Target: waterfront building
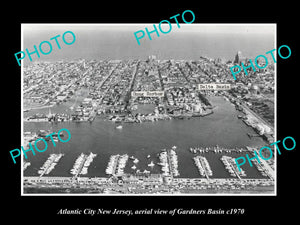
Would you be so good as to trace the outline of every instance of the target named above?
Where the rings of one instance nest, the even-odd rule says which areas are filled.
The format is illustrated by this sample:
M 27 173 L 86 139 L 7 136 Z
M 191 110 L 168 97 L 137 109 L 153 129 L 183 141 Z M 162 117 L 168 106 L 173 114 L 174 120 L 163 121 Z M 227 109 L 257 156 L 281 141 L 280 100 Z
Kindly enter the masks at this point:
M 245 59 L 242 55 L 242 52 L 240 51 L 239 50 L 235 56 L 234 60 L 233 61 L 234 64 L 239 64 L 240 66 L 242 61 L 243 63 Z

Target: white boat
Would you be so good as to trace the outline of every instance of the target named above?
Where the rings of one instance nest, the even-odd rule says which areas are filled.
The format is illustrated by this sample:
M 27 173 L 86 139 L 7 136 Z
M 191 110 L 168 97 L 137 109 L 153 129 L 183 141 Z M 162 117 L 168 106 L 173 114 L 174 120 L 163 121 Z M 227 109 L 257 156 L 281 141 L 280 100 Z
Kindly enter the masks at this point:
M 31 163 L 29 162 L 24 162 L 23 165 L 23 170 L 26 170 L 27 167 L 31 165 Z
M 136 168 L 136 166 L 134 165 L 130 168 L 135 170 Z
M 147 155 L 148 160 L 151 156 L 149 155 Z
M 155 164 L 153 162 L 152 160 L 150 164 L 147 165 L 150 167 L 154 167 Z
M 123 128 L 122 125 L 120 125 L 115 128 L 117 129 L 122 129 Z
M 139 162 L 140 161 L 136 158 L 133 160 L 133 164 L 134 162 L 135 164 Z

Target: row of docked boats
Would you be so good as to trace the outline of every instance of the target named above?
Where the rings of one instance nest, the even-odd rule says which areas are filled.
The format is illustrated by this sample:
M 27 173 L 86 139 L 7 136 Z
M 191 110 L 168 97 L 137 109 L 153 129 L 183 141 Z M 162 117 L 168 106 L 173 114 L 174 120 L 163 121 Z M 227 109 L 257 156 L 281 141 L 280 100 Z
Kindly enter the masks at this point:
M 194 157 L 194 160 L 195 164 L 197 167 L 201 176 L 212 176 L 213 174 L 213 173 L 209 164 L 206 158 L 202 156 L 198 156 Z
M 23 170 L 24 172 L 27 168 L 28 167 L 32 164 L 31 163 L 24 160 L 23 165 Z
M 125 155 L 121 155 L 119 158 L 118 163 L 116 169 L 116 175 L 119 176 L 123 175 L 124 173 L 124 169 L 128 160 L 128 158 L 129 158 L 127 154 L 123 154 Z
M 58 162 L 60 159 L 64 154 L 60 153 L 58 154 L 50 154 L 50 155 L 43 165 L 42 165 L 38 171 L 38 175 L 39 173 L 41 177 L 42 176 L 45 174 L 47 175 L 48 174 L 53 170 L 55 166 Z
M 82 168 L 82 169 L 79 174 L 84 175 L 86 175 L 88 172 L 88 168 L 92 162 L 94 158 L 95 158 L 97 154 L 93 154 L 92 151 L 87 157 Z
M 167 152 L 165 151 L 161 151 L 163 152 L 159 153 L 159 157 L 160 163 L 157 164 L 161 166 L 161 169 L 163 173 L 163 175 L 168 176 L 170 175 L 170 172 L 168 162 Z
M 220 147 L 217 145 L 218 146 L 210 147 L 190 147 L 190 152 L 195 154 L 198 153 L 206 153 L 210 152 L 217 153 L 221 153 L 225 152 L 226 153 L 237 152 L 241 152 L 245 151 L 245 149 L 239 148 L 232 149 L 228 149 Z
M 109 160 L 108 165 L 105 172 L 109 175 L 113 175 L 120 176 L 124 174 L 124 169 L 128 160 L 129 156 L 127 154 L 121 155 L 117 154 L 119 155 L 112 155 Z
M 70 171 L 71 174 L 75 176 L 77 176 L 80 172 L 84 163 L 85 159 L 87 156 L 85 154 L 81 153 L 75 161 L 75 162 L 72 169 Z
M 107 166 L 106 171 L 105 171 L 107 175 L 111 175 L 115 173 L 116 166 L 118 161 L 119 155 L 111 155 Z
M 240 169 L 240 170 L 237 169 L 236 164 L 234 158 L 233 158 L 229 156 L 222 156 L 220 159 L 223 163 L 226 169 L 229 173 L 231 176 L 236 177 L 237 175 L 241 177 L 245 177 L 246 175 L 245 171 L 241 168 Z
M 88 155 L 81 153 L 74 163 L 73 167 L 70 172 L 72 175 L 76 176 L 80 175 L 84 175 L 88 173 L 88 168 L 96 155 L 98 154 L 93 154 L 92 152 Z
M 205 171 L 208 176 L 212 176 L 213 174 L 213 173 L 208 162 L 206 158 L 202 156 L 200 156 L 200 161 L 202 165 L 202 167 L 203 167 Z
M 193 158 L 195 164 L 198 169 L 199 172 L 201 176 L 205 176 L 205 172 L 200 162 L 199 157 L 199 156 Z
M 253 160 L 252 162 L 254 163 L 258 171 L 265 177 L 267 177 L 268 176 L 267 171 L 256 161 L 258 160 Z
M 170 168 L 172 172 L 172 175 L 175 177 L 180 175 L 178 169 L 178 158 L 176 153 L 174 149 L 172 149 L 168 151 L 169 155 L 169 160 Z
M 171 176 L 175 177 L 180 175 L 178 169 L 178 158 L 176 153 L 174 147 L 173 148 L 169 150 L 165 150 L 165 149 L 160 152 L 158 156 L 160 161 L 161 162 L 157 164 L 160 165 L 164 176 L 168 176 L 173 175 Z

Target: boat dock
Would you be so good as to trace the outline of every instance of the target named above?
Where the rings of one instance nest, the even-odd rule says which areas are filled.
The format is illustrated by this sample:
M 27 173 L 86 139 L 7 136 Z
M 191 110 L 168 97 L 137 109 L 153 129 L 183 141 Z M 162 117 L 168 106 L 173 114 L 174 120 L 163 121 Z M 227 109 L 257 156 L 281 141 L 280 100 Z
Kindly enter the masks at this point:
M 217 144 L 217 146 L 211 147 L 190 147 L 189 150 L 190 152 L 195 154 L 200 153 L 210 153 L 208 152 L 217 153 L 239 153 L 248 151 L 247 147 L 245 148 L 236 148 L 228 149 L 223 147 L 219 147 Z
M 50 154 L 50 155 L 43 165 L 42 166 L 38 171 L 38 175 L 39 173 L 41 178 L 44 174 L 49 174 L 54 168 L 56 164 L 57 164 L 60 159 L 64 154 L 60 154 L 62 153 L 58 154 Z
M 174 149 L 177 149 L 176 148 L 168 150 L 167 149 L 167 154 L 169 167 L 170 172 L 173 177 L 179 176 L 178 165 L 178 158 L 176 153 Z
M 222 156 L 220 160 L 222 161 L 225 167 L 230 174 L 230 175 L 234 177 L 238 177 L 241 181 L 241 176 L 246 176 L 245 172 L 241 167 L 241 171 L 238 171 L 236 165 L 235 167 L 235 163 L 234 158 L 227 156 Z
M 24 160 L 23 163 L 23 170 L 24 172 L 27 168 L 28 167 L 32 164 L 31 163 Z
M 110 156 L 110 161 L 109 159 L 108 165 L 105 172 L 106 172 L 107 175 L 111 175 L 120 176 L 124 174 L 124 169 L 129 158 L 127 154 L 121 155 L 117 154 L 119 155 L 114 155 Z
M 155 164 L 161 166 L 161 173 L 155 170 L 149 171 L 145 169 L 143 173 L 137 169 L 136 165 L 139 161 L 136 157 L 132 156 L 130 157 L 126 154 L 121 155 L 119 154 L 110 156 L 108 164 L 105 170 L 105 172 L 108 178 L 112 176 L 121 178 L 125 173 L 125 169 L 128 159 L 132 159 L 133 165 L 130 170 L 133 175 L 150 175 L 154 172 L 159 173 L 164 178 L 174 178 L 180 176 L 178 169 L 178 158 L 175 150 L 176 146 L 172 148 L 161 150 L 157 155 L 159 162 L 154 163 L 149 161 L 147 166 L 152 168 Z M 90 153 L 91 154 L 81 153 L 76 159 L 70 172 L 71 176 L 69 176 L 77 179 L 80 175 L 88 175 L 88 169 L 96 154 Z M 221 154 L 211 158 L 216 158 L 221 161 L 231 177 L 241 180 L 245 180 L 246 174 L 242 167 L 240 172 L 235 164 L 235 159 L 227 154 Z M 200 153 L 202 155 L 194 155 L 193 160 L 199 172 L 198 176 L 202 178 L 210 179 L 214 176 L 218 176 L 218 171 L 212 171 L 212 170 L 206 157 Z M 31 174 L 42 177 L 50 173 L 63 155 L 64 154 L 50 154 L 49 158 L 45 162 L 40 168 L 37 173 L 34 168 L 29 168 Z M 254 169 L 267 179 L 274 180 L 275 175 L 274 170 L 271 160 L 267 162 L 261 159 L 261 163 L 257 163 L 256 160 L 251 160 L 255 165 Z M 218 148 L 212 148 L 210 154 L 219 154 L 220 151 L 227 153 L 230 150 L 217 147 Z M 29 165 L 30 167 L 30 162 L 24 160 L 23 165 L 23 170 L 24 172 Z M 255 149 L 252 147 L 247 147 L 245 152 L 253 154 Z M 208 149 L 202 148 L 197 148 L 197 151 L 209 151 Z M 244 151 L 240 149 L 235 149 L 234 152 Z M 252 173 L 249 173 L 249 177 L 251 177 Z M 229 175 L 222 173 L 227 177 Z M 146 158 L 150 158 L 149 154 Z M 197 177 L 197 172 L 194 176 Z M 55 175 L 51 173 L 50 176 Z
M 88 156 L 82 153 L 81 154 L 76 160 L 73 166 L 73 167 L 70 172 L 74 177 L 77 177 L 81 171 L 83 167 L 85 161 L 87 157 Z
M 170 176 L 175 177 L 180 175 L 178 169 L 178 159 L 177 155 L 175 151 L 176 147 L 175 146 L 171 149 L 165 150 L 167 149 L 165 149 L 160 152 L 158 156 L 159 156 L 160 162 L 158 165 L 162 166 L 161 170 L 163 171 L 163 176 Z
M 274 173 L 275 175 L 274 171 L 268 163 L 264 160 L 260 160 L 260 163 L 259 163 L 255 160 L 253 160 L 253 162 L 258 170 L 260 171 L 263 176 L 267 176 L 268 177 L 272 180 L 274 180 Z M 257 156 L 259 154 L 256 149 Z M 254 156 L 254 153 L 253 154 Z
M 205 176 L 208 180 L 210 179 L 209 176 L 212 176 L 212 171 L 206 158 L 202 156 L 197 156 L 193 158 L 196 166 L 197 166 L 198 169 L 201 176 Z
M 89 155 L 81 153 L 79 157 L 76 160 L 73 166 L 73 167 L 70 172 L 74 177 L 77 177 L 79 175 L 86 175 L 88 171 L 87 172 L 88 168 L 93 160 L 93 159 L 96 155 L 91 152 Z

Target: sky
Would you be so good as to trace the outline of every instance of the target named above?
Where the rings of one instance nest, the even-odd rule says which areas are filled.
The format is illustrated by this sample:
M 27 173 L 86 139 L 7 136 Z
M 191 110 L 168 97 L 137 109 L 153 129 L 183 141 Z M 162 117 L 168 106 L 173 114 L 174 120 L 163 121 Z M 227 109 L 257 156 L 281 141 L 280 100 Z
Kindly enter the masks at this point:
M 88 59 L 146 59 L 148 55 L 156 55 L 158 59 L 191 59 L 196 60 L 201 56 L 205 56 L 213 58 L 233 59 L 237 51 L 241 51 L 243 56 L 253 58 L 275 48 L 276 43 L 276 24 L 181 24 L 179 29 L 176 23 L 172 23 L 172 31 L 166 34 L 159 32 L 159 37 L 154 33 L 151 34 L 152 40 L 149 40 L 147 33 L 144 38 L 140 39 L 140 44 L 139 46 L 133 34 L 142 29 L 146 34 L 145 27 L 149 30 L 153 30 L 153 24 L 22 24 L 23 43 L 22 48 L 24 52 L 26 48 L 32 53 L 34 44 L 38 48 L 40 43 L 44 41 L 49 41 L 52 45 L 52 52 L 48 55 L 40 54 L 40 59 L 34 54 L 32 57 L 33 61 L 55 61 L 63 59 L 68 60 L 83 58 Z M 70 45 L 64 44 L 61 38 L 63 33 L 67 31 L 72 31 L 76 37 L 74 44 Z M 61 35 L 58 39 L 62 49 L 57 48 L 55 41 L 49 39 L 57 35 Z M 168 24 L 164 24 L 162 30 L 168 30 Z M 47 50 L 47 43 L 42 46 Z M 30 62 L 26 56 L 25 61 Z

